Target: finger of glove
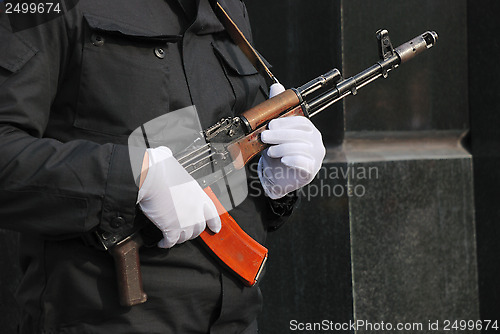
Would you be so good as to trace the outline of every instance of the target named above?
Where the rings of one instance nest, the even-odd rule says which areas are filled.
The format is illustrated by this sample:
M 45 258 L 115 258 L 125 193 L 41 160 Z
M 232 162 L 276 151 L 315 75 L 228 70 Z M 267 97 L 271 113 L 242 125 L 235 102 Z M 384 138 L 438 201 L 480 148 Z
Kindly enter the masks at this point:
M 293 129 L 273 129 L 271 130 L 266 130 L 261 133 L 261 138 L 262 142 L 269 144 L 295 143 L 311 143 L 310 133 L 305 132 L 301 130 Z
M 275 83 L 271 85 L 269 94 L 269 98 L 271 98 L 281 93 L 286 90 L 285 89 L 284 86 L 279 83 Z
M 204 224 L 207 219 L 213 216 L 207 217 L 205 211 L 205 204 L 208 203 L 213 204 L 210 199 L 195 180 L 191 181 L 191 182 L 169 188 L 172 195 L 172 201 L 174 205 L 179 228 L 187 228 L 202 223 Z M 216 210 L 214 205 L 213 211 L 216 215 Z
M 312 132 L 315 127 L 311 121 L 307 118 L 303 116 L 290 116 L 288 117 L 282 117 L 274 119 L 269 122 L 268 128 L 272 130 L 277 129 L 293 129 L 300 130 L 308 132 Z
M 193 231 L 194 230 L 192 226 L 191 228 L 181 230 L 179 238 L 176 243 L 176 244 L 180 244 L 183 243 L 188 240 L 192 239 Z
M 191 240 L 197 237 L 204 231 L 206 227 L 206 223 L 204 221 L 203 223 L 194 225 L 192 228 L 192 231 L 191 235 L 188 240 Z
M 178 241 L 180 237 L 181 231 L 182 230 L 171 230 L 173 231 L 163 232 L 164 238 L 158 242 L 158 247 L 163 248 L 170 248 L 174 246 Z
M 220 232 L 222 225 L 221 227 L 221 222 L 220 217 L 215 217 L 217 218 L 213 218 L 206 221 L 208 227 L 212 232 L 216 233 Z
M 210 199 L 210 203 L 206 203 L 204 208 L 206 221 L 206 224 L 211 231 L 215 233 L 219 232 L 221 228 L 221 221 L 219 215 L 215 206 L 211 200 Z
M 304 143 L 284 143 L 277 145 L 271 146 L 267 151 L 267 155 L 272 158 L 279 158 L 287 156 L 296 155 L 304 156 L 313 159 L 313 157 L 311 154 L 312 148 L 310 144 Z
M 300 171 L 299 172 L 298 176 L 302 179 L 310 179 L 312 175 L 316 175 L 315 166 L 315 161 L 307 157 L 301 156 L 286 156 L 281 158 L 281 162 L 286 166 Z

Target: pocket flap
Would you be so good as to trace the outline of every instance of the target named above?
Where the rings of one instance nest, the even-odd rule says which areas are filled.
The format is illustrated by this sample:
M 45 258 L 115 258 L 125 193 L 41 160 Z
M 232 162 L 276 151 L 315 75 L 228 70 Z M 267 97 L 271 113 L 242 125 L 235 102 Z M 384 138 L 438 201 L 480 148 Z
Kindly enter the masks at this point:
M 239 48 L 239 47 L 230 41 L 219 41 L 221 40 L 212 42 L 215 52 L 220 56 L 229 67 L 237 73 L 241 75 L 251 75 L 259 73 L 243 52 Z
M 1 67 L 13 73 L 19 71 L 34 55 L 38 53 L 37 49 L 31 46 L 14 33 L 10 32 L 4 27 L 0 25 L 0 40 L 2 40 L 2 51 L 0 54 L 0 67 Z
M 135 39 L 141 39 L 151 41 L 176 42 L 180 40 L 183 36 L 179 35 L 170 35 L 147 29 L 148 28 L 134 26 L 122 21 L 103 17 L 92 14 L 85 13 L 84 17 L 91 29 L 100 31 L 115 35 L 119 35 Z

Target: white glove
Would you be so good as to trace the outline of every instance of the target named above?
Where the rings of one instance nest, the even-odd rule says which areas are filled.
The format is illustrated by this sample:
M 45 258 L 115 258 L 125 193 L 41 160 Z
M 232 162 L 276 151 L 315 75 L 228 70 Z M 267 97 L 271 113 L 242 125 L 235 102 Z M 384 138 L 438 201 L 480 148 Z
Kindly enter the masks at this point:
M 145 179 L 139 191 L 137 201 L 142 211 L 163 233 L 164 238 L 157 245 L 162 248 L 170 248 L 177 244 L 193 239 L 203 232 L 206 226 L 215 233 L 219 232 L 221 228 L 221 222 L 215 206 L 209 197 L 173 156 L 171 150 L 165 146 L 147 150 L 149 157 L 149 168 Z
M 291 116 L 272 120 L 269 124 L 268 129 L 262 132 L 261 139 L 264 143 L 271 144 L 275 144 L 263 152 L 259 161 L 258 170 L 259 178 L 266 194 L 273 199 L 278 199 L 293 191 L 298 189 L 311 182 L 321 167 L 326 151 L 322 141 L 322 137 L 320 132 L 308 118 L 300 116 Z M 271 86 L 270 98 L 284 90 L 280 84 L 275 84 Z
M 269 98 L 271 98 L 285 91 L 285 89 L 283 85 L 279 83 L 275 83 L 271 85 L 269 94 Z

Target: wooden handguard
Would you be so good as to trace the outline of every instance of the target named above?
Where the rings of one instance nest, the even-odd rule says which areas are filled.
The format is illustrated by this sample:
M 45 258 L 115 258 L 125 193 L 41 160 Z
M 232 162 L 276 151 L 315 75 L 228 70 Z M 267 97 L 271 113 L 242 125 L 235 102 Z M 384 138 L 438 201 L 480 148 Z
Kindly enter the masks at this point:
M 272 119 L 274 119 L 287 110 L 293 108 L 301 103 L 295 91 L 289 89 L 273 97 L 244 112 L 240 117 L 246 119 L 247 123 L 251 128 L 251 130 L 255 130 L 261 125 Z
M 209 186 L 204 190 L 214 203 L 221 219 L 222 226 L 220 231 L 216 235 L 207 228 L 200 236 L 201 239 L 210 250 L 214 253 L 217 258 L 234 272 L 243 282 L 246 286 L 252 286 L 257 283 L 258 279 L 267 259 L 268 250 L 257 242 L 242 230 L 235 221 L 224 208 Z
M 113 256 L 115 264 L 117 277 L 120 305 L 125 306 L 132 306 L 146 302 L 147 296 L 143 290 L 142 278 L 140 266 L 138 250 L 142 245 L 142 239 L 139 234 L 135 234 L 109 249 L 110 254 Z
M 263 125 L 262 127 L 250 133 L 244 137 L 228 145 L 227 149 L 231 155 L 235 168 L 238 169 L 243 168 L 250 160 L 270 145 L 263 143 L 260 139 L 260 134 L 267 128 Z M 279 117 L 298 116 L 304 116 L 304 112 L 301 106 L 297 106 L 292 109 L 284 113 Z

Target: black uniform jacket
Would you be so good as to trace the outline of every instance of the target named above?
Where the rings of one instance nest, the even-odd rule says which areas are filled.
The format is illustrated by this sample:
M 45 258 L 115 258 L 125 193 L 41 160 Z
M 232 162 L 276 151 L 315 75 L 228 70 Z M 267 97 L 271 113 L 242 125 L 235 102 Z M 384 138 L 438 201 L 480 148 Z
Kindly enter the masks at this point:
M 17 27 L 15 33 L 7 16 L 2 14 L 0 22 L 0 227 L 22 232 L 21 263 L 23 274 L 17 296 L 23 311 L 22 333 L 227 333 L 255 332 L 255 318 L 262 307 L 259 287 L 245 287 L 208 255 L 198 242 L 190 241 L 167 250 L 154 247 L 140 249 L 144 287 L 150 298 L 145 304 L 128 308 L 119 306 L 113 260 L 108 253 L 86 245 L 80 236 L 97 227 L 109 228 L 114 218 L 131 225 L 138 216 L 136 202 L 138 190 L 133 179 L 127 148 L 127 136 L 138 126 L 170 111 L 192 105 L 196 105 L 203 128 L 224 117 L 240 113 L 266 98 L 265 82 L 230 38 L 212 10 L 213 2 L 200 0 L 197 15 L 195 6 L 182 6 L 178 0 L 106 0 L 82 0 L 71 6 L 69 1 L 60 4 L 64 14 L 33 27 Z M 265 197 L 251 196 L 230 213 L 243 229 L 259 242 L 264 243 L 267 227 L 264 217 L 269 210 Z M 220 1 L 244 33 L 250 38 L 250 29 L 244 4 L 239 0 Z

